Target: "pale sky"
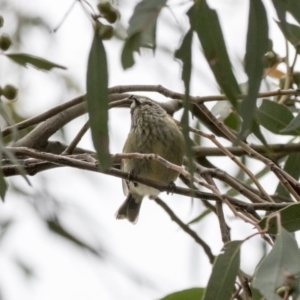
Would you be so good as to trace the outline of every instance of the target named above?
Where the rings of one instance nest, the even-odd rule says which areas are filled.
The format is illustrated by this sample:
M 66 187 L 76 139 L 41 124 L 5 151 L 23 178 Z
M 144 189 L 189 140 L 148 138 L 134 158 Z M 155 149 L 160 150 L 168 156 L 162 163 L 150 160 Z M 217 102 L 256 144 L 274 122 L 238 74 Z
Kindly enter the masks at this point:
M 12 217 L 17 221 L 0 243 L 0 286 L 5 300 L 96 299 L 113 300 L 117 299 L 128 300 L 135 299 L 144 300 L 157 299 L 173 291 L 198 286 L 205 286 L 209 277 L 211 267 L 200 246 L 181 230 L 158 205 L 146 198 L 142 206 L 139 221 L 136 225 L 114 219 L 114 215 L 124 198 L 120 179 L 69 168 L 61 168 L 45 172 L 31 178 L 32 187 L 28 187 L 22 178 L 9 178 L 11 186 L 17 186 L 30 194 L 39 193 L 43 195 L 48 194 L 67 207 L 61 217 L 67 228 L 93 246 L 99 245 L 108 251 L 103 261 L 51 234 L 22 197 L 16 195 L 11 188 L 4 204 L 0 202 L 0 219 Z M 10 82 L 19 86 L 20 92 L 16 108 L 24 116 L 36 115 L 85 92 L 85 82 L 87 59 L 93 33 L 91 23 L 78 3 L 58 31 L 54 33 L 33 29 L 24 37 L 19 51 L 39 56 L 67 67 L 67 71 L 57 70 L 45 73 L 32 68 L 24 69 L 11 63 L 4 57 L 0 57 L 0 85 Z M 109 60 L 110 86 L 132 84 L 160 84 L 172 90 L 183 92 L 183 85 L 180 79 L 180 65 L 168 54 L 180 45 L 181 32 L 186 30 L 188 22 L 183 13 L 189 7 L 188 2 L 171 0 L 172 12 L 165 8 L 158 23 L 158 48 L 155 58 L 146 50 L 141 57 L 136 56 L 136 65 L 125 73 L 120 64 L 121 41 L 114 39 L 105 43 Z M 218 11 L 237 78 L 241 82 L 247 80 L 240 64 L 244 54 L 248 7 L 248 1 L 232 0 L 221 1 L 211 0 L 210 4 Z M 51 28 L 55 29 L 74 0 L 9 0 L 10 6 L 34 16 L 44 19 Z M 204 59 L 200 54 L 199 43 L 195 41 L 195 60 L 191 94 L 196 95 L 218 94 L 218 89 Z M 113 109 L 110 113 L 110 148 L 112 153 L 121 152 L 130 126 L 129 109 Z M 190 198 L 162 193 L 161 197 L 183 221 L 188 222 L 199 214 L 204 209 L 199 200 L 194 200 L 192 205 Z M 214 254 L 218 254 L 222 247 L 218 223 L 214 215 L 210 214 L 199 224 L 191 226 L 211 247 Z M 261 242 L 258 237 L 250 240 L 242 249 L 242 268 L 247 272 L 251 272 L 263 254 L 256 250 Z M 226 216 L 232 227 L 232 239 L 244 238 L 253 232 L 251 226 L 233 218 L 231 213 L 226 209 Z M 86 120 L 85 116 L 74 120 L 64 131 L 67 141 L 71 141 Z M 13 262 L 17 259 L 24 261 L 36 271 L 35 277 L 27 281 Z M 135 2 L 118 0 L 122 17 L 122 25 L 126 26 Z M 213 161 L 220 165 L 233 176 L 238 169 L 226 158 L 217 158 Z M 15 21 L 11 12 L 4 10 L 5 25 L 0 31 L 10 33 Z M 276 38 L 275 48 L 280 54 L 284 53 L 278 29 L 272 24 L 270 35 Z M 93 149 L 89 131 L 79 145 L 84 148 Z M 67 88 L 63 76 L 69 76 L 77 85 L 76 89 Z M 156 100 L 165 101 L 162 96 L 142 93 Z M 36 205 L 43 207 L 43 196 Z M 262 165 L 257 164 L 253 168 L 258 170 Z M 266 186 L 268 191 L 273 192 L 272 187 Z M 61 139 L 58 134 L 52 139 Z M 97 2 L 90 0 L 94 7 Z M 174 34 L 175 27 L 178 33 Z

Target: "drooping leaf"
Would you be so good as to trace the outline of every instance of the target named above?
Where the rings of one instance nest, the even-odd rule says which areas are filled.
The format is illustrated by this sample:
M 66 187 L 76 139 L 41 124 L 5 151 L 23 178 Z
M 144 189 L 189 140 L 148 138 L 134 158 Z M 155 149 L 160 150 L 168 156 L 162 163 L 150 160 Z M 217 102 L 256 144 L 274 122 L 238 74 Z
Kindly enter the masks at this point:
M 262 132 L 261 133 L 261 128 L 259 126 L 259 124 L 258 124 L 256 119 L 254 119 L 252 123 L 251 131 L 261 142 L 263 144 L 267 147 L 268 145 L 266 140 Z
M 260 263 L 255 273 L 253 284 L 254 288 L 258 289 L 262 295 L 264 295 L 267 300 L 278 300 L 283 299 L 275 293 L 280 287 L 284 286 L 289 287 L 295 291 L 299 292 L 299 283 L 295 278 L 299 275 L 300 269 L 300 259 L 299 252 L 295 238 L 283 228 L 281 228 L 280 232 L 271 251 Z
M 293 115 L 287 107 L 283 105 L 276 103 L 276 102 L 264 99 L 262 105 L 257 109 L 256 114 L 256 119 L 259 124 L 267 129 L 272 132 L 277 134 L 298 135 L 300 134 L 300 130 L 295 130 L 288 132 L 280 132 L 294 119 Z
M 300 204 L 295 204 L 289 205 L 289 206 L 278 211 L 279 214 L 280 212 L 281 223 L 283 227 L 287 230 L 291 232 L 294 232 L 300 230 Z M 277 220 L 274 216 L 274 218 L 269 219 L 268 226 L 268 233 L 272 234 L 276 234 L 278 231 L 277 224 Z M 266 217 L 262 219 L 259 223 L 259 225 L 262 229 L 266 229 L 267 219 L 271 217 L 269 215 L 268 218 Z
M 296 25 L 285 22 L 285 26 L 282 25 L 284 24 L 280 22 L 276 22 L 287 40 L 297 49 L 297 52 L 299 55 L 300 51 L 300 27 Z
M 207 61 L 219 85 L 234 107 L 237 107 L 236 97 L 240 92 L 239 86 L 233 73 L 226 47 L 221 28 L 217 14 L 215 10 L 209 8 L 205 0 L 200 1 L 195 1 L 195 3 L 187 13 L 190 21 L 191 27 L 197 34 L 200 41 Z
M 193 219 L 189 222 L 188 221 L 187 225 L 195 224 L 193 223 L 198 223 L 200 221 L 206 216 L 212 212 L 210 209 L 207 209 L 203 211 L 200 215 Z
M 176 292 L 168 295 L 160 299 L 163 300 L 200 300 L 202 297 L 204 293 L 204 289 L 202 288 L 190 288 L 192 289 L 188 289 Z
M 300 112 L 286 127 L 281 130 L 281 133 L 290 132 L 295 130 L 299 130 L 300 126 Z
M 102 249 L 96 249 L 90 246 L 83 241 L 79 238 L 78 238 L 69 231 L 61 226 L 58 221 L 51 220 L 47 220 L 47 225 L 49 229 L 50 230 L 61 237 L 75 245 L 78 246 L 83 249 L 87 250 L 93 254 L 97 256 L 101 256 L 102 252 Z
M 48 71 L 54 68 L 66 69 L 66 67 L 59 65 L 44 59 L 29 54 L 21 53 L 11 53 L 9 54 L 5 54 L 8 58 L 12 60 L 16 63 L 25 67 L 26 67 L 30 65 L 38 69 Z
M 143 47 L 149 48 L 155 50 L 156 46 L 156 31 L 157 19 L 159 14 L 161 10 L 166 4 L 167 0 L 144 0 L 136 5 L 134 12 L 129 22 L 128 37 L 125 43 L 122 53 L 121 59 L 123 68 L 126 69 L 132 66 L 134 63 L 133 52 L 139 52 L 140 48 Z
M 97 33 L 95 33 L 90 52 L 88 61 L 87 78 L 87 103 L 93 142 L 94 146 L 96 150 L 100 165 L 100 168 L 105 169 L 109 168 L 111 165 L 111 158 L 109 154 L 108 118 L 108 75 L 106 54 L 104 46 L 101 39 Z
M 185 99 L 183 105 L 184 110 L 181 121 L 182 129 L 185 140 L 186 148 L 186 153 L 188 157 L 189 161 L 189 169 L 192 173 L 193 166 L 192 161 L 192 143 L 189 137 L 189 105 L 190 83 L 192 67 L 192 45 L 193 33 L 190 29 L 185 36 L 179 49 L 176 51 L 175 56 L 182 61 L 183 65 L 182 72 L 182 79 L 184 83 L 185 89 Z
M 300 167 L 299 169 L 300 161 L 300 155 L 299 153 L 289 154 L 287 161 L 285 163 L 284 167 L 284 171 L 291 175 L 291 176 L 297 180 L 299 179 L 300 175 Z M 283 186 L 280 182 L 279 183 L 276 190 L 276 194 L 289 198 L 290 198 L 290 194 Z
M 256 102 L 261 82 L 264 69 L 263 62 L 263 57 L 268 49 L 268 23 L 265 8 L 261 0 L 250 0 L 249 24 L 248 27 L 246 51 L 245 62 L 245 70 L 248 77 L 248 89 L 247 96 L 243 99 L 240 110 L 240 113 L 243 120 L 242 126 L 239 138 L 243 138 L 251 126 L 256 106 Z
M 224 245 L 225 251 L 217 257 L 214 263 L 212 273 L 209 280 L 205 293 L 203 300 L 230 300 L 233 292 L 237 274 L 239 269 L 240 261 L 240 247 L 243 241 L 233 241 L 228 243 Z

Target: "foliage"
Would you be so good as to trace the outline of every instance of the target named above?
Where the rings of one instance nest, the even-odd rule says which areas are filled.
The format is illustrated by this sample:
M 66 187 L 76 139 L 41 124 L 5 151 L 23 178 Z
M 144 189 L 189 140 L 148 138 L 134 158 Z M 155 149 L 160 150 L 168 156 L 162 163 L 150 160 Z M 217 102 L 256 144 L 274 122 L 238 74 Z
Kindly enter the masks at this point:
M 169 99 L 163 106 L 171 115 L 183 108 L 181 123 L 187 146 L 187 166 L 190 173 L 179 167 L 182 181 L 187 188 L 171 187 L 137 176 L 136 181 L 155 187 L 162 191 L 172 192 L 201 200 L 205 208 L 199 215 L 187 224 L 181 221 L 167 205 L 157 201 L 173 220 L 203 248 L 213 266 L 207 286 L 183 290 L 166 296 L 162 299 L 256 299 L 295 299 L 300 296 L 299 286 L 300 260 L 297 242 L 292 232 L 300 230 L 300 214 L 299 155 L 300 145 L 297 140 L 300 132 L 299 73 L 296 62 L 300 47 L 300 8 L 298 0 L 273 0 L 272 4 L 277 13 L 279 27 L 287 44 L 285 57 L 280 57 L 275 51 L 269 38 L 268 12 L 262 0 L 250 0 L 248 27 L 245 47 L 244 66 L 247 82 L 239 82 L 236 76 L 217 11 L 210 6 L 208 0 L 190 2 L 184 13 L 190 27 L 182 35 L 182 42 L 173 53 L 167 53 L 181 63 L 181 76 L 185 90 L 179 93 L 161 86 L 137 85 L 109 87 L 109 75 L 107 60 L 109 43 L 116 37 L 120 38 L 117 17 L 123 13 L 115 5 L 100 5 L 97 12 L 83 1 L 79 1 L 92 22 L 94 33 L 87 66 L 86 88 L 87 94 L 56 107 L 39 116 L 26 120 L 12 122 L 7 116 L 8 104 L 0 113 L 7 126 L 2 129 L 0 152 L 2 159 L 0 178 L 0 194 L 3 201 L 7 190 L 6 177 L 22 175 L 28 182 L 25 174 L 33 175 L 49 169 L 66 166 L 107 174 L 122 178 L 128 178 L 128 174 L 119 170 L 119 161 L 122 155 L 114 156 L 109 153 L 108 110 L 115 107 L 129 106 L 131 93 L 156 92 Z M 172 8 L 172 4 L 164 0 L 142 0 L 135 7 L 127 29 L 127 37 L 121 40 L 123 46 L 120 60 L 125 70 L 133 67 L 145 48 L 155 53 L 159 46 L 157 38 L 162 11 Z M 88 127 L 84 125 L 70 145 L 49 140 L 53 135 L 74 119 L 87 112 L 96 153 L 76 147 Z M 195 76 L 194 61 L 201 57 L 205 59 L 220 91 L 220 95 L 208 96 L 192 96 L 191 87 Z M 264 243 L 271 249 L 261 260 L 252 275 L 243 272 L 240 261 L 241 247 L 255 235 L 260 235 Z M 219 223 L 224 248 L 215 258 L 209 246 L 192 227 L 202 222 L 209 213 L 215 214 Z M 104 252 L 102 248 L 89 245 L 65 228 L 56 211 L 50 216 L 42 217 L 49 230 L 78 247 L 86 250 L 98 257 L 102 257 Z M 10 44 L 5 39 L 1 53 L 13 62 L 24 66 L 31 65 L 40 70 L 49 71 L 54 68 L 65 69 L 61 65 L 24 53 L 10 53 Z M 224 207 L 240 222 L 250 223 L 255 230 L 254 234 L 238 240 L 231 239 Z M 233 176 L 206 158 L 217 154 L 229 158 L 240 168 L 238 174 Z M 278 139 L 289 137 L 290 142 L 277 145 L 266 143 L 271 132 Z M 192 126 L 191 112 L 199 124 L 204 124 L 212 133 L 206 133 Z M 0 221 L 1 230 L 0 241 L 13 221 Z M 208 139 L 215 145 L 214 149 L 199 147 L 202 139 Z M 254 171 L 248 157 L 260 162 L 264 166 L 258 171 Z M 263 184 L 263 177 L 272 175 L 277 181 L 269 185 Z M 263 83 L 271 83 L 277 87 L 262 91 Z M 1 108 L 6 93 L 0 88 Z M 153 156 L 143 156 L 142 159 L 159 159 Z M 224 187 L 219 187 L 215 179 L 224 183 Z M 202 192 L 201 186 L 208 188 L 209 193 Z M 213 107 L 206 105 L 210 101 L 215 101 Z M 250 144 L 255 136 L 259 142 Z M 286 72 L 282 71 L 280 64 L 285 66 Z M 200 50 L 194 45 L 200 42 Z M 289 23 L 292 15 L 294 24 Z M 29 130 L 22 135 L 24 129 Z

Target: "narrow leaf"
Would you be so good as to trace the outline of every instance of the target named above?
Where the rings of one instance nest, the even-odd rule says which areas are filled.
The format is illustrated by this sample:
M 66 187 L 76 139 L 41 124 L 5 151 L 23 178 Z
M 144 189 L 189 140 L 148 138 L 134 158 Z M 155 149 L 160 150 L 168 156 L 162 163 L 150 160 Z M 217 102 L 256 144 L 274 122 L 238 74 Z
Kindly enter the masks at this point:
M 195 224 L 193 223 L 198 223 L 200 221 L 206 216 L 212 212 L 210 209 L 207 209 L 204 211 L 198 216 L 186 224 L 188 225 Z
M 96 249 L 88 245 L 83 241 L 80 239 L 76 237 L 70 232 L 64 228 L 59 224 L 59 222 L 51 220 L 47 220 L 47 224 L 49 229 L 50 230 L 61 237 L 79 247 L 83 249 L 87 250 L 97 256 L 102 256 L 102 250 Z
M 299 179 L 300 175 L 300 167 L 299 169 L 300 161 L 300 155 L 299 153 L 289 154 L 288 158 L 285 163 L 284 167 L 284 171 L 291 175 L 291 176 L 297 180 Z M 276 190 L 276 194 L 281 195 L 285 197 L 290 198 L 290 193 L 284 187 L 280 181 L 279 183 Z
M 287 230 L 291 232 L 294 232 L 300 230 L 300 205 L 298 202 L 297 204 L 293 204 L 288 206 L 289 207 L 284 208 L 273 214 L 279 213 L 280 214 L 281 222 L 282 226 Z M 272 234 L 276 234 L 278 231 L 277 224 L 277 220 L 274 216 L 274 218 L 269 219 L 268 226 L 268 233 Z M 267 218 L 265 217 L 258 223 L 260 227 L 260 228 L 265 229 L 266 227 L 267 222 Z
M 268 23 L 265 8 L 261 0 L 250 0 L 249 24 L 248 27 L 246 51 L 245 62 L 245 70 L 248 77 L 248 91 L 247 95 L 241 104 L 240 113 L 243 120 L 242 126 L 239 138 L 243 138 L 251 126 L 256 106 L 256 101 L 260 86 L 264 69 L 263 62 L 263 57 L 268 49 Z
M 166 4 L 167 0 L 144 0 L 136 5 L 134 12 L 129 22 L 128 37 L 126 41 L 122 52 L 121 59 L 123 68 L 126 69 L 132 66 L 134 63 L 133 52 L 139 52 L 140 48 L 143 47 L 149 48 L 155 50 L 156 46 L 156 33 L 157 19 L 159 14 L 161 10 Z
M 176 292 L 168 295 L 160 299 L 163 300 L 200 300 L 202 297 L 204 293 L 204 289 L 202 288 L 190 288 L 192 289 L 188 289 Z
M 207 61 L 219 85 L 234 107 L 237 107 L 236 97 L 240 92 L 239 86 L 233 73 L 226 47 L 221 28 L 217 14 L 215 10 L 209 8 L 205 0 L 200 1 L 195 1 L 195 3 L 187 13 L 190 21 L 192 30 L 196 32 L 200 41 Z
M 175 57 L 181 60 L 183 64 L 182 75 L 182 79 L 184 83 L 185 89 L 185 99 L 183 105 L 184 110 L 181 121 L 182 129 L 185 140 L 186 148 L 186 153 L 190 162 L 188 163 L 191 174 L 193 169 L 192 156 L 193 155 L 192 148 L 192 144 L 191 140 L 189 136 L 189 105 L 190 83 L 192 67 L 192 45 L 193 33 L 190 29 L 187 34 L 186 34 L 180 47 L 175 53 Z
M 256 114 L 256 119 L 258 123 L 270 131 L 277 134 L 298 135 L 300 134 L 300 130 L 294 130 L 288 133 L 280 132 L 289 125 L 294 118 L 293 114 L 290 111 L 286 106 L 276 103 L 276 102 L 264 99 L 262 105 L 257 109 Z
M 216 258 L 213 268 L 203 300 L 230 300 L 233 292 L 237 274 L 239 269 L 240 261 L 240 247 L 243 241 L 233 241 L 228 243 L 224 245 L 225 252 L 221 254 Z
M 93 144 L 96 150 L 101 169 L 108 169 L 111 165 L 111 158 L 109 154 L 108 118 L 108 75 L 106 55 L 104 46 L 100 37 L 95 33 L 90 52 L 88 61 L 87 78 L 87 98 L 88 110 L 90 121 Z
M 275 242 L 274 246 L 268 255 L 261 262 L 256 272 L 253 283 L 254 288 L 258 289 L 262 295 L 264 295 L 267 300 L 278 300 L 282 299 L 276 292 L 278 288 L 285 286 L 299 290 L 299 285 L 295 279 L 300 271 L 300 258 L 296 240 L 292 235 L 282 228 Z
M 296 25 L 285 22 L 285 26 L 280 22 L 276 22 L 286 39 L 287 39 L 297 50 L 298 55 L 300 52 L 300 27 Z
M 298 115 L 293 119 L 292 120 L 286 127 L 281 130 L 281 133 L 290 132 L 296 130 L 300 128 L 300 113 L 298 113 Z
M 26 67 L 30 65 L 38 69 L 48 71 L 54 68 L 66 69 L 66 67 L 62 66 L 41 58 L 31 55 L 23 53 L 13 53 L 9 54 L 5 54 L 8 58 L 12 60 L 16 63 Z

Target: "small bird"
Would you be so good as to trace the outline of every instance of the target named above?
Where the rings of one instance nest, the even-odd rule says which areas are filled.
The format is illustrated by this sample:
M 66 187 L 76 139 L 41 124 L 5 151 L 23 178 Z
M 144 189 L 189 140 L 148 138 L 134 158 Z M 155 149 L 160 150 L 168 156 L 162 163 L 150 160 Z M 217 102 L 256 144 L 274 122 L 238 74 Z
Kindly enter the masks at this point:
M 154 153 L 175 164 L 182 165 L 185 151 L 185 144 L 183 135 L 176 123 L 159 104 L 147 98 L 140 98 L 132 97 L 131 114 L 131 128 L 123 149 L 123 153 L 131 153 L 135 152 L 147 154 Z M 128 180 L 122 180 L 124 193 L 127 197 L 116 213 L 116 219 L 127 219 L 133 223 L 137 222 L 140 209 L 143 198 L 147 195 L 154 199 L 159 194 L 159 190 L 136 182 Z M 153 160 L 135 159 L 122 159 L 121 169 L 132 174 L 163 183 L 172 183 L 178 176 L 178 172 L 166 167 L 158 162 Z

